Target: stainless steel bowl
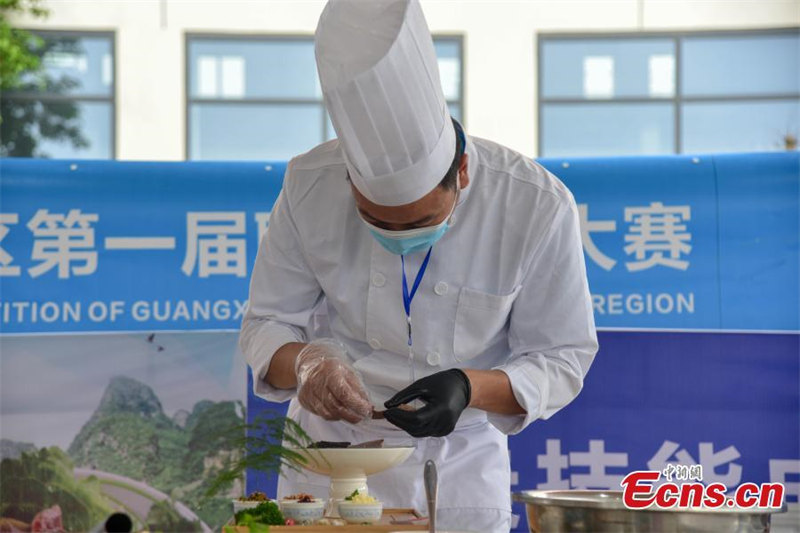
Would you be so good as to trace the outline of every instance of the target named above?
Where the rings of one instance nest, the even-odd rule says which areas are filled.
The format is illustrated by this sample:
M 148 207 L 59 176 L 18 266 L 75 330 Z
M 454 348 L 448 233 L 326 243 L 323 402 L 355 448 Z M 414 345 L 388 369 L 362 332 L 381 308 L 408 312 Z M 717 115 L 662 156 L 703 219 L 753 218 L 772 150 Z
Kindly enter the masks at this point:
M 773 510 L 728 508 L 712 509 L 663 509 L 631 510 L 623 506 L 622 491 L 584 490 L 534 490 L 513 494 L 513 500 L 525 503 L 530 533 L 644 533 L 737 533 L 768 532 L 770 528 L 770 514 L 777 512 L 784 512 L 787 508 Z

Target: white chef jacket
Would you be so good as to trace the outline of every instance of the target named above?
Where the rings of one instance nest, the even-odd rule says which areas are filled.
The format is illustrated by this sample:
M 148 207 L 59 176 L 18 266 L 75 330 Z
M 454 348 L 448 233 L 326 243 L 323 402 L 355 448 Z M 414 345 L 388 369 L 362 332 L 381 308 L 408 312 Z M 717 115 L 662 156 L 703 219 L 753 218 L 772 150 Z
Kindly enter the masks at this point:
M 448 485 L 440 474 L 440 508 L 461 508 L 460 515 L 484 508 L 501 514 L 503 525 L 491 530 L 507 531 L 510 520 L 509 485 L 506 435 L 517 433 L 538 418 L 549 418 L 578 394 L 598 347 L 574 198 L 559 180 L 534 161 L 490 141 L 467 136 L 469 185 L 461 192 L 447 233 L 435 244 L 427 269 L 411 305 L 413 328 L 413 371 L 409 356 L 406 318 L 403 306 L 400 257 L 388 252 L 374 239 L 358 215 L 338 140 L 329 141 L 289 161 L 283 187 L 273 209 L 266 237 L 261 242 L 251 280 L 249 304 L 241 327 L 240 346 L 254 372 L 254 393 L 270 401 L 288 401 L 297 391 L 275 389 L 263 380 L 275 351 L 288 342 L 307 342 L 320 327 L 347 347 L 349 363 L 357 370 L 374 405 L 381 410 L 383 402 L 416 379 L 450 368 L 499 369 L 508 375 L 515 398 L 527 413 L 523 415 L 498 415 L 469 408 L 464 411 L 453 434 L 441 439 L 414 439 L 385 421 L 366 421 L 355 426 L 345 422 L 328 422 L 307 412 L 294 402 L 289 411 L 315 440 L 359 440 L 378 435 L 389 440 L 415 440 L 419 451 L 406 464 L 415 502 L 386 500 L 408 498 L 408 489 L 393 495 L 387 486 L 398 483 L 398 468 L 384 474 L 387 488 L 370 480 L 370 490 L 389 505 L 425 507 L 421 490 L 422 460 L 433 457 L 447 464 L 459 481 Z M 425 255 L 424 251 L 406 256 L 406 272 L 411 284 Z M 485 458 L 502 449 L 500 462 Z M 327 485 L 323 479 L 311 479 L 310 484 Z

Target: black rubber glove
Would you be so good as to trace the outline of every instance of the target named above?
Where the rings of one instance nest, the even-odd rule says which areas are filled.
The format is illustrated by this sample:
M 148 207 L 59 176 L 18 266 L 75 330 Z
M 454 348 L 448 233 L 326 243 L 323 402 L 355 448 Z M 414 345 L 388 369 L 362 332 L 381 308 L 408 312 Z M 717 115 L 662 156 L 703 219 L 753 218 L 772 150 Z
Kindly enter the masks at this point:
M 446 436 L 452 432 L 462 412 L 469 404 L 471 397 L 471 384 L 465 373 L 459 369 L 452 369 L 434 374 L 416 381 L 385 402 L 385 419 L 415 437 Z M 402 405 L 416 399 L 421 399 L 426 405 L 415 411 L 409 411 L 398 408 Z

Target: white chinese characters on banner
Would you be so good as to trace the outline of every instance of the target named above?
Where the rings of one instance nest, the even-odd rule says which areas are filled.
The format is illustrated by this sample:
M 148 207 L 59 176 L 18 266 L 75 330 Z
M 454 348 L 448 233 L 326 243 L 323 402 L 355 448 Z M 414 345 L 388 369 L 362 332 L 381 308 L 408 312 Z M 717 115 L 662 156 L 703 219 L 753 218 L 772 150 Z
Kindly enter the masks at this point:
M 682 255 L 689 254 L 692 248 L 690 244 L 691 234 L 687 232 L 687 226 L 680 223 L 691 220 L 690 206 L 678 206 L 668 207 L 659 202 L 653 202 L 647 207 L 625 207 L 625 221 L 632 224 L 624 241 L 630 243 L 624 247 L 626 254 L 634 256 L 635 261 L 626 262 L 627 269 L 634 272 L 660 265 L 680 270 L 687 270 L 689 261 L 681 259 Z
M 691 263 L 684 257 L 692 251 L 690 234 L 685 223 L 691 219 L 691 206 L 665 206 L 660 202 L 652 202 L 649 206 L 625 207 L 624 216 L 630 227 L 625 239 L 624 251 L 636 260 L 625 262 L 628 271 L 635 272 L 658 266 L 686 270 Z M 63 280 L 73 275 L 88 275 L 96 272 L 98 259 L 94 246 L 94 228 L 90 225 L 99 219 L 98 214 L 82 214 L 80 209 L 72 209 L 66 214 L 51 214 L 45 209 L 40 209 L 27 225 L 35 238 L 32 260 L 41 262 L 27 270 L 34 279 L 57 267 L 58 277 Z M 234 275 L 242 278 L 247 276 L 245 211 L 225 212 L 188 212 L 186 252 L 180 269 L 189 277 L 195 273 L 202 278 L 214 275 Z M 580 227 L 583 246 L 588 258 L 606 271 L 612 270 L 618 261 L 600 249 L 591 236 L 595 233 L 612 233 L 617 231 L 617 220 L 589 220 L 589 205 L 579 204 Z M 105 250 L 172 250 L 176 248 L 175 236 L 127 237 L 106 237 L 104 244 Z M 0 246 L 0 276 L 20 276 L 20 267 L 13 264 L 13 256 Z M 271 212 L 253 213 L 259 244 L 266 234 Z M 9 225 L 18 224 L 19 216 L 15 213 L 1 213 L 0 218 L 0 242 L 10 231 Z
M 561 441 L 558 439 L 546 439 L 546 453 L 543 455 L 537 455 L 537 467 L 546 471 L 546 482 L 537 484 L 537 489 L 569 489 L 569 478 L 562 478 L 561 471 L 569 469 L 569 455 L 561 453 Z
M 271 213 L 272 212 L 258 212 L 260 213 L 255 213 L 254 218 L 256 222 L 258 230 L 258 243 L 260 244 L 267 230 Z
M 588 451 L 562 451 L 562 441 L 558 439 L 546 439 L 544 454 L 537 455 L 537 468 L 545 471 L 545 481 L 537 484 L 537 489 L 619 489 L 621 481 L 630 470 L 628 453 L 606 451 L 604 439 L 590 440 Z M 677 443 L 665 440 L 647 463 L 647 469 L 664 473 L 664 477 L 653 485 L 659 485 L 668 481 L 701 480 L 705 483 L 722 483 L 731 490 L 742 482 L 742 466 L 735 461 L 742 456 L 735 446 L 731 445 L 715 452 L 713 442 L 699 442 L 698 447 L 699 461 Z M 800 468 L 800 463 L 789 461 L 785 463 L 770 461 L 771 479 L 780 482 L 787 476 L 795 475 Z M 571 468 L 580 468 L 580 472 L 572 472 Z
M 570 466 L 580 466 L 589 467 L 589 474 L 571 474 L 570 481 L 572 487 L 580 489 L 599 489 L 619 487 L 625 474 L 607 474 L 606 469 L 610 467 L 628 467 L 628 453 L 610 453 L 605 451 L 605 444 L 603 440 L 589 440 L 589 452 L 569 452 Z
M 628 464 L 628 453 L 612 453 L 605 451 L 605 442 L 601 440 L 590 440 L 588 452 L 577 452 L 561 453 L 561 439 L 546 439 L 546 454 L 537 456 L 537 467 L 546 471 L 546 482 L 536 484 L 538 489 L 567 489 L 571 488 L 590 489 L 619 489 L 620 483 L 624 476 L 624 471 Z M 568 470 L 570 466 L 579 467 L 588 467 L 589 473 L 573 473 L 568 478 L 562 477 L 562 471 Z M 619 473 L 608 473 L 607 468 L 617 468 Z
M 99 219 L 97 214 L 82 214 L 80 209 L 72 209 L 66 214 L 50 214 L 47 209 L 39 209 L 27 225 L 35 239 L 31 259 L 40 263 L 28 269 L 30 276 L 35 278 L 57 267 L 58 279 L 66 279 L 73 275 L 91 275 L 97 270 L 97 253 L 94 249 L 94 230 L 90 225 Z
M 647 465 L 650 470 L 664 471 L 667 466 L 676 466 L 679 464 L 696 464 L 694 458 L 684 449 L 680 449 L 680 444 L 668 440 L 663 442 L 659 449 L 652 458 L 648 461 Z M 672 461 L 668 460 L 674 455 L 677 461 Z
M 800 476 L 800 460 L 782 459 L 773 459 L 769 461 L 769 475 L 770 481 L 784 484 L 786 500 L 790 507 L 800 508 Z
M 13 265 L 13 256 L 0 247 L 0 276 L 20 276 L 20 267 Z M 18 223 L 18 214 L 14 213 L 0 213 L 0 243 L 10 231 L 7 225 L 13 225 Z
M 590 258 L 602 268 L 608 271 L 615 267 L 616 261 L 603 253 L 596 245 L 592 239 L 591 233 L 596 232 L 612 232 L 616 231 L 616 221 L 612 220 L 596 221 L 588 221 L 588 204 L 579 204 L 578 208 L 580 220 L 581 235 L 583 246 Z
M 69 210 L 66 214 L 51 213 L 46 209 L 37 210 L 26 226 L 34 238 L 31 255 L 32 262 L 37 263 L 26 270 L 31 278 L 37 278 L 55 269 L 58 279 L 67 279 L 73 276 L 84 276 L 94 274 L 98 267 L 98 253 L 95 249 L 95 229 L 92 225 L 100 220 L 97 213 L 84 213 L 78 208 Z M 185 254 L 181 269 L 189 277 L 196 271 L 201 278 L 213 275 L 233 275 L 246 278 L 246 233 L 245 222 L 246 212 L 232 212 L 187 212 L 186 217 L 187 238 Z M 172 236 L 107 236 L 102 241 L 102 248 L 107 251 L 128 251 L 143 250 L 170 251 L 176 249 L 176 238 Z M 14 256 L 0 245 L 0 276 L 21 276 L 22 267 L 14 264 Z M 9 227 L 19 223 L 19 213 L 0 213 L 0 244 L 13 229 Z M 270 212 L 258 212 L 254 214 L 259 243 L 265 235 L 269 224 Z
M 714 445 L 710 442 L 701 442 L 699 445 L 699 464 L 703 467 L 704 479 L 709 483 L 722 483 L 729 487 L 737 486 L 742 480 L 742 465 L 733 462 L 741 457 L 741 455 L 735 446 L 729 446 L 717 452 L 714 452 Z M 716 470 L 727 465 L 727 471 L 723 473 Z
M 187 212 L 187 239 L 186 254 L 181 270 L 188 276 L 192 274 L 197 265 L 199 277 L 204 278 L 214 274 L 232 274 L 238 277 L 247 277 L 246 259 L 245 212 Z M 238 238 L 231 238 L 234 234 Z
M 647 206 L 633 206 L 624 208 L 624 221 L 629 224 L 625 238 L 624 252 L 634 260 L 624 263 L 629 272 L 637 272 L 659 266 L 685 271 L 691 264 L 685 257 L 692 251 L 691 235 L 685 222 L 691 221 L 691 207 L 687 205 L 666 206 L 661 202 L 652 202 Z M 582 242 L 585 253 L 595 264 L 607 271 L 612 270 L 618 261 L 602 251 L 592 238 L 592 233 L 612 233 L 617 231 L 617 220 L 589 220 L 589 204 L 578 204 Z

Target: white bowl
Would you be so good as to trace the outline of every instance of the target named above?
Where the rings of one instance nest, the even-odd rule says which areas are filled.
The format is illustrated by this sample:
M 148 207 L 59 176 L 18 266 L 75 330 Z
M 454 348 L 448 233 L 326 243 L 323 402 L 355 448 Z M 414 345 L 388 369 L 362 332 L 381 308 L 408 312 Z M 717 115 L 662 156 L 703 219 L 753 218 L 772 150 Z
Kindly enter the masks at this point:
M 343 500 L 355 490 L 362 492 L 368 491 L 367 476 L 375 474 L 398 465 L 404 461 L 415 451 L 415 447 L 396 447 L 394 448 L 297 448 L 293 449 L 306 458 L 304 468 L 321 475 L 330 476 L 330 498 L 339 501 Z
M 369 476 L 393 467 L 405 461 L 416 449 L 412 447 L 396 447 L 394 448 L 300 448 L 295 451 L 305 456 L 309 461 L 302 466 L 318 474 L 331 476 L 333 478 L 348 478 Z
M 311 502 L 299 502 L 295 500 L 281 500 L 279 506 L 285 518 L 290 518 L 299 524 L 315 522 L 323 517 L 326 503 L 321 499 L 315 499 Z
M 358 524 L 372 524 L 379 521 L 382 515 L 383 506 L 381 502 L 369 503 L 361 503 L 355 502 L 343 501 L 338 503 L 339 516 L 349 523 Z
M 271 500 L 256 501 L 252 500 L 245 500 L 233 499 L 233 510 L 234 514 L 247 509 L 252 509 L 263 503 Z

